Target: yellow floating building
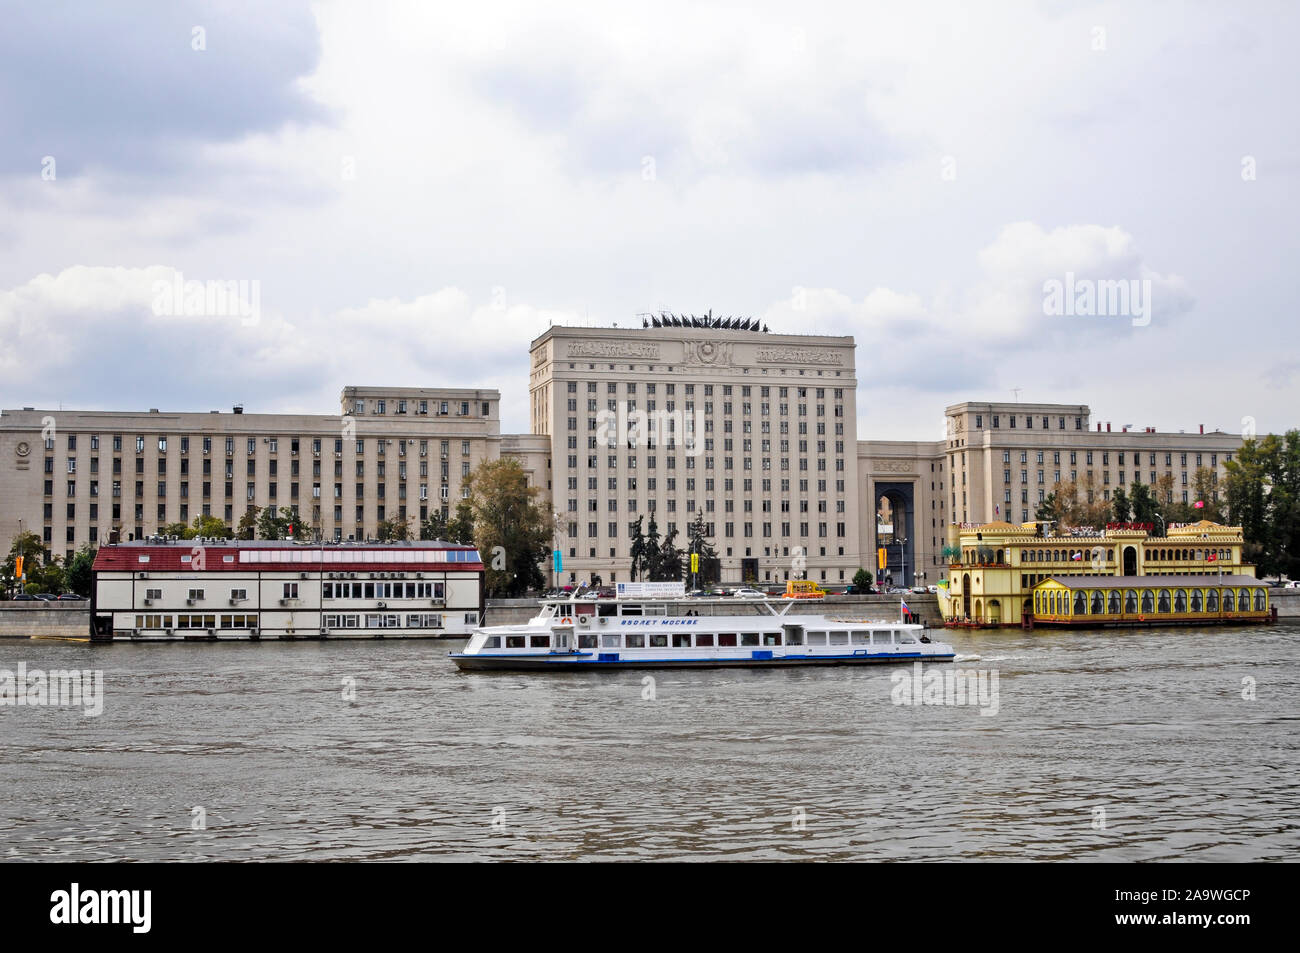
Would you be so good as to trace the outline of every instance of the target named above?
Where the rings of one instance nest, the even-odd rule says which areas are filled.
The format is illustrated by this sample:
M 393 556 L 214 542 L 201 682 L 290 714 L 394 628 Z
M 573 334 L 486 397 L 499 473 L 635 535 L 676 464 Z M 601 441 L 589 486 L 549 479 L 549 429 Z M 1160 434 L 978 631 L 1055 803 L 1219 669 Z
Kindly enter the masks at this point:
M 994 626 L 1073 625 L 1077 626 L 1264 621 L 1272 617 L 1268 588 L 1255 577 L 1255 566 L 1242 562 L 1243 538 L 1241 529 L 1205 521 L 1170 527 L 1165 536 L 1152 536 L 1152 527 L 1139 524 L 1112 524 L 1104 531 L 1046 535 L 1041 524 L 997 522 L 951 528 L 949 550 L 956 555 L 949 565 L 947 589 L 940 587 L 939 606 L 946 622 L 953 625 Z

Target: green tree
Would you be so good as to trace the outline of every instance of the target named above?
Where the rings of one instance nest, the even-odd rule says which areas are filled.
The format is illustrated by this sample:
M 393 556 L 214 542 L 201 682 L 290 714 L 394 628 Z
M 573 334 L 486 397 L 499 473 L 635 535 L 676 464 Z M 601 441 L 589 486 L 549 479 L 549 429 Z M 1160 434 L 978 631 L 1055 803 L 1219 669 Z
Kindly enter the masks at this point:
M 660 558 L 658 570 L 658 581 L 680 581 L 682 576 L 682 553 L 677 547 L 675 542 L 678 532 L 674 526 L 665 536 L 660 550 Z
M 641 578 L 645 570 L 646 556 L 646 541 L 643 529 L 644 516 L 638 516 L 636 520 L 629 522 L 629 534 L 631 541 L 630 551 L 631 565 L 631 576 L 634 581 Z
M 174 522 L 165 525 L 159 528 L 159 534 L 163 536 L 175 536 L 182 539 L 192 538 L 196 534 L 185 522 Z
M 281 507 L 278 516 L 275 508 L 269 506 L 262 510 L 256 520 L 258 538 L 264 540 L 282 540 L 297 530 L 297 516 L 291 507 Z
M 1135 480 L 1131 487 L 1130 498 L 1133 522 L 1156 525 L 1157 523 L 1158 506 L 1152 494 L 1151 487 L 1144 484 L 1139 480 Z
M 420 538 L 424 540 L 448 540 L 448 520 L 440 508 L 435 508 L 421 526 Z
M 220 519 L 214 516 L 206 515 L 199 515 L 194 520 L 189 538 L 197 537 L 230 539 L 232 535 L 230 528 Z
M 250 505 L 238 522 L 237 531 L 237 539 L 242 540 L 255 540 L 262 508 L 255 505 Z
M 1224 517 L 1220 500 L 1218 477 L 1215 470 L 1202 466 L 1195 470 L 1192 477 L 1192 496 L 1194 500 L 1203 504 L 1198 510 L 1197 519 L 1203 519 L 1218 523 L 1222 522 Z
M 65 575 L 65 582 L 67 589 L 86 598 L 90 598 L 93 579 L 92 566 L 98 550 L 85 543 L 74 555 L 72 561 L 68 564 Z
M 480 464 L 467 480 L 474 541 L 486 562 L 486 589 L 494 595 L 517 596 L 530 589 L 542 588 L 546 581 L 541 566 L 549 552 L 553 526 L 539 489 L 529 485 L 527 475 L 519 461 L 513 458 L 505 457 Z
M 469 500 L 462 499 L 458 504 L 453 517 L 448 524 L 447 541 L 465 545 L 473 544 L 475 540 L 474 533 L 474 518 L 472 506 Z
M 715 550 L 708 538 L 707 527 L 702 512 L 697 511 L 695 519 L 687 526 L 688 552 L 698 554 L 699 573 L 695 583 L 717 583 L 720 577 L 720 564 Z
M 852 583 L 854 588 L 857 593 L 867 593 L 873 584 L 874 579 L 872 573 L 864 568 L 859 568 L 853 577 Z
M 16 575 L 16 560 L 20 555 L 24 561 L 24 573 L 29 581 L 39 581 L 46 552 L 40 536 L 30 531 L 26 531 L 17 535 L 12 542 L 10 551 L 3 564 L 3 574 L 13 588 L 17 589 L 18 583 Z M 44 591 L 38 588 L 37 592 Z
M 646 533 L 644 562 L 645 574 L 648 579 L 653 581 L 659 578 L 660 568 L 662 559 L 661 548 L 661 538 L 655 516 L 651 513 Z
M 377 527 L 377 539 L 381 541 L 405 541 L 411 538 L 410 522 L 409 517 L 396 517 L 380 521 Z
M 1126 494 L 1123 488 L 1117 488 L 1114 493 L 1111 501 L 1114 520 L 1121 523 L 1130 521 L 1131 511 L 1129 502 Z
M 1226 462 L 1226 502 L 1232 521 L 1242 527 L 1247 558 L 1253 560 L 1260 576 L 1285 575 L 1294 578 L 1300 574 L 1300 431 L 1291 430 L 1282 437 L 1272 435 L 1245 441 L 1233 460 Z

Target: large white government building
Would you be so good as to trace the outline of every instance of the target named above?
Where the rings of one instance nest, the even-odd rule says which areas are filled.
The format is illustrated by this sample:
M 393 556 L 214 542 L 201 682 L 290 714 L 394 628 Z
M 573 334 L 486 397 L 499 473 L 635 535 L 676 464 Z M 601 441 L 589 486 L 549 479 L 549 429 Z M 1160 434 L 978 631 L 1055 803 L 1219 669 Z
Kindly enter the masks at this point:
M 482 461 L 514 456 L 549 500 L 566 581 L 630 579 L 630 522 L 655 518 L 661 536 L 676 528 L 680 548 L 687 548 L 687 525 L 701 515 L 725 581 L 778 582 L 798 575 L 832 584 L 851 580 L 859 566 L 876 572 L 878 550 L 886 550 L 886 573 L 898 583 L 935 583 L 945 576 L 949 525 L 1028 520 L 1057 483 L 1087 484 L 1108 501 L 1114 490 L 1168 476 L 1174 499 L 1187 500 L 1199 466 L 1220 475 L 1242 438 L 1222 432 L 1167 433 L 1093 423 L 1088 406 L 1010 402 L 957 404 L 946 408 L 946 437 L 920 441 L 858 440 L 854 338 L 770 333 L 750 322 L 723 327 L 710 317 L 641 328 L 552 327 L 529 344 L 531 434 L 502 434 L 497 390 L 346 386 L 336 415 L 305 415 L 222 412 L 4 410 L 0 420 L 0 544 L 5 552 L 22 529 L 40 534 L 49 552 L 66 560 L 82 544 L 150 537 L 166 525 L 210 514 L 233 529 L 250 506 L 291 507 L 300 519 L 299 535 L 325 540 L 372 539 L 383 522 L 408 517 L 415 528 L 436 509 L 450 515 L 465 492 L 464 479 Z

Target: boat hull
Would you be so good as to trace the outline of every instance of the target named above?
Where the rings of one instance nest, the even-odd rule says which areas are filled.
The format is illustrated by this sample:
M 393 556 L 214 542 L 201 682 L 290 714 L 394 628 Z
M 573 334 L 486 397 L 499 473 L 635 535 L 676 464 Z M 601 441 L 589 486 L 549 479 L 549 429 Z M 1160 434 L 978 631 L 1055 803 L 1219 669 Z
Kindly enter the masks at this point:
M 918 661 L 953 661 L 954 654 L 893 653 L 874 655 L 848 655 L 842 656 L 792 655 L 761 659 L 730 657 L 691 659 L 640 658 L 600 659 L 592 654 L 515 655 L 487 655 L 450 653 L 450 658 L 462 671 L 606 671 L 644 669 L 698 669 L 893 664 L 912 663 Z

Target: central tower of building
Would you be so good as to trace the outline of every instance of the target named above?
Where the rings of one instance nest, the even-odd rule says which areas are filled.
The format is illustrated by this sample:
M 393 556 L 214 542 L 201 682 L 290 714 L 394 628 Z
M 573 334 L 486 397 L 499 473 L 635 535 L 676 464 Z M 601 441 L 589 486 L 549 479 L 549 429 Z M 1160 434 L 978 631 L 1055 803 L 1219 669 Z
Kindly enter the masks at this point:
M 582 581 L 596 575 L 606 582 L 630 579 L 630 522 L 654 517 L 662 536 L 676 528 L 679 548 L 686 549 L 688 526 L 700 513 L 721 563 L 722 579 L 776 582 L 798 576 L 833 582 L 850 579 L 864 558 L 859 554 L 854 341 L 849 337 L 780 334 L 718 327 L 665 326 L 636 329 L 553 327 L 531 343 L 531 427 L 549 438 L 552 463 L 551 491 L 566 578 Z

